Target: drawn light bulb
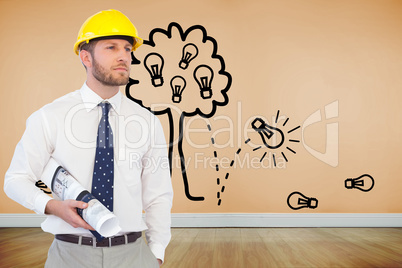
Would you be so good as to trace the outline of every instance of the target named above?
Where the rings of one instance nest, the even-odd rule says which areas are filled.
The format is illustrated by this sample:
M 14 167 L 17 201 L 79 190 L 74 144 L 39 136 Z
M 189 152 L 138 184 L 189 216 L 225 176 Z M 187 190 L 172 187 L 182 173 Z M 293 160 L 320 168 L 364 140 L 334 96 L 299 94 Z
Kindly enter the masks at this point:
M 373 177 L 368 174 L 364 174 L 357 178 L 349 178 L 345 180 L 345 187 L 348 189 L 354 189 L 352 188 L 358 189 L 365 192 L 370 191 L 374 186 L 374 181 Z
M 162 72 L 164 64 L 164 60 L 162 56 L 157 53 L 150 53 L 145 57 L 144 61 L 144 65 L 151 77 L 152 84 L 154 87 L 158 87 L 163 85 L 164 81 L 162 74 Z
M 197 46 L 191 43 L 184 45 L 182 52 L 182 57 L 179 63 L 179 67 L 185 70 L 188 66 L 191 61 L 198 55 L 198 50 Z
M 212 91 L 211 86 L 214 75 L 212 68 L 206 65 L 198 65 L 194 71 L 193 76 L 200 88 L 200 93 L 202 98 L 204 99 L 208 99 L 212 97 Z
M 294 210 L 296 210 L 304 208 L 308 208 L 313 209 L 317 208 L 318 204 L 318 200 L 315 198 L 306 197 L 306 196 L 299 192 L 293 192 L 288 196 L 287 203 L 290 208 Z
M 175 103 L 180 103 L 181 101 L 182 93 L 186 86 L 186 82 L 184 78 L 180 76 L 176 76 L 171 79 L 170 84 L 172 91 L 172 101 Z
M 284 135 L 282 131 L 279 128 L 273 127 L 267 124 L 264 120 L 260 118 L 256 118 L 251 124 L 252 128 L 260 135 L 265 146 L 270 149 L 275 149 L 280 147 L 284 142 Z

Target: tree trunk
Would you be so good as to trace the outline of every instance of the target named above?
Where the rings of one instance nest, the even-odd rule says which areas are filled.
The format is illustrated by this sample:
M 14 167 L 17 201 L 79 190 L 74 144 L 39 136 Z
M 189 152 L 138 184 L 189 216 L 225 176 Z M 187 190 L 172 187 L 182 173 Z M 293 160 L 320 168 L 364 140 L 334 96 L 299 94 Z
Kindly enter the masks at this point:
M 169 109 L 168 113 L 170 131 L 169 134 L 169 153 L 170 171 L 172 175 L 172 172 L 174 155 L 178 153 L 180 160 L 181 174 L 183 179 L 183 183 L 186 197 L 192 201 L 203 201 L 205 197 L 201 196 L 196 197 L 190 194 L 189 183 L 187 176 L 186 167 L 186 163 L 184 153 L 182 148 L 183 138 L 183 132 L 185 115 L 183 113 L 179 114 L 174 113 Z

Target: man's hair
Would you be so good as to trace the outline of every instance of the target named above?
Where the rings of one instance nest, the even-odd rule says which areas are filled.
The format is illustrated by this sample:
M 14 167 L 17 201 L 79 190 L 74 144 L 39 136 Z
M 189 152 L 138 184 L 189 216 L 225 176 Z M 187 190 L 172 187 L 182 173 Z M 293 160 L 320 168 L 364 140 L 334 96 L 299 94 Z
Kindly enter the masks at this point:
M 88 42 L 82 42 L 79 46 L 79 51 L 84 50 L 88 51 L 91 55 L 92 57 L 94 56 L 93 53 L 95 47 L 98 41 L 102 40 L 113 39 L 122 39 L 127 40 L 132 46 L 134 43 L 134 38 L 129 36 L 123 36 L 118 35 L 114 36 L 109 36 L 96 38 L 91 40 L 87 43 Z
M 92 40 L 91 39 L 88 43 L 86 42 L 82 42 L 79 46 L 79 51 L 83 50 L 87 51 L 91 54 L 92 58 L 93 56 L 94 49 L 96 45 L 99 40 L 95 39 Z

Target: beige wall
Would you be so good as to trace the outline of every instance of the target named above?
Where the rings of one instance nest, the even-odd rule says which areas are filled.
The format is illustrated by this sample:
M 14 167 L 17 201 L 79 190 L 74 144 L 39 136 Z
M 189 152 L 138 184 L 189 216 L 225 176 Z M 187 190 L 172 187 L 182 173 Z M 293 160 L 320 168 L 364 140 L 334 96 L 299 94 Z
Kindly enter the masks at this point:
M 99 10 L 113 8 L 123 11 L 136 25 L 145 40 L 153 28 L 165 28 L 174 20 L 185 29 L 200 23 L 218 43 L 218 53 L 224 57 L 227 71 L 233 76 L 233 83 L 228 93 L 230 101 L 226 107 L 218 107 L 216 114 L 206 122 L 199 117 L 188 118 L 185 123 L 184 153 L 189 164 L 188 173 L 191 194 L 205 196 L 205 202 L 190 202 L 185 196 L 179 166 L 175 165 L 172 179 L 175 192 L 173 212 L 203 213 L 207 212 L 294 213 L 286 204 L 287 196 L 295 190 L 320 200 L 317 209 L 296 212 L 337 213 L 401 213 L 400 194 L 402 188 L 399 154 L 402 148 L 402 113 L 400 107 L 402 76 L 402 2 L 385 0 L 325 1 L 320 0 L 280 1 L 216 1 L 153 1 L 106 1 L 54 1 L 0 0 L 0 89 L 2 128 L 1 132 L 0 173 L 4 174 L 8 168 L 14 149 L 24 130 L 25 121 L 30 114 L 52 100 L 80 87 L 85 79 L 85 72 L 72 48 L 79 27 L 86 18 Z M 266 160 L 262 166 L 258 160 L 264 152 L 273 152 L 265 149 L 253 151 L 260 136 L 252 132 L 246 137 L 243 130 L 251 129 L 250 122 L 257 116 L 265 117 L 271 122 L 279 109 L 282 120 L 290 118 L 283 130 L 303 125 L 314 112 L 321 109 L 322 121 L 285 136 L 300 141 L 304 133 L 304 143 L 288 143 L 278 149 L 278 168 Z M 329 141 L 340 141 L 332 161 L 338 159 L 334 167 L 314 156 L 306 147 L 324 153 L 326 149 L 327 123 L 339 126 L 338 138 Z M 345 189 L 343 180 L 367 173 L 375 178 L 375 187 L 369 192 Z M 0 213 L 27 213 L 30 212 L 9 199 L 0 190 Z M 325 120 L 325 106 L 334 102 L 339 112 L 338 117 Z M 228 167 L 238 148 L 242 149 L 234 166 Z M 217 205 L 217 193 L 224 184 L 226 189 L 221 195 L 221 206 Z M 212 132 L 189 133 L 195 129 L 205 129 L 208 123 Z M 220 171 L 215 170 L 214 150 L 218 155 Z M 286 163 L 279 156 L 283 150 L 290 161 Z M 160 116 L 166 131 L 168 127 L 166 117 Z M 211 134 L 216 140 L 215 146 L 211 146 Z M 249 137 L 255 145 L 243 143 Z M 209 144 L 205 149 L 193 144 Z M 292 148 L 297 154 L 291 153 L 285 146 Z M 221 184 L 217 186 L 217 177 L 221 178 Z M 226 173 L 230 174 L 228 180 L 224 179 Z

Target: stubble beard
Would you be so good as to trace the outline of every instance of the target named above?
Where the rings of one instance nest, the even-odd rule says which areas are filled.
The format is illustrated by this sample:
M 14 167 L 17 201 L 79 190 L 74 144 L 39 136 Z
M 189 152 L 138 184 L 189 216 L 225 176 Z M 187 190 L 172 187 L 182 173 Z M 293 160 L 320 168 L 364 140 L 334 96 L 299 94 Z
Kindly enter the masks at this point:
M 113 77 L 113 73 L 109 71 L 109 72 L 101 65 L 94 58 L 94 62 L 93 60 L 94 65 L 93 72 L 93 76 L 101 83 L 106 86 L 122 86 L 127 84 L 129 80 L 129 76 L 128 75 L 120 74 L 119 73 L 117 77 Z

